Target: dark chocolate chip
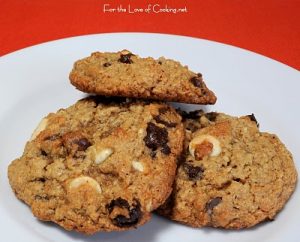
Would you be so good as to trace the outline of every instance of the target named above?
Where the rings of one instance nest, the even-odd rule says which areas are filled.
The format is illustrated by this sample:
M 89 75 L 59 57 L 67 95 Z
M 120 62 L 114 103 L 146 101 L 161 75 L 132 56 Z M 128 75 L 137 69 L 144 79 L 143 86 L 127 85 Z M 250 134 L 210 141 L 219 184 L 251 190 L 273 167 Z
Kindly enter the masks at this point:
M 244 180 L 240 178 L 233 178 L 233 181 L 243 184 L 245 184 L 245 180 Z
M 137 206 L 129 210 L 129 218 L 128 218 L 123 215 L 117 215 L 113 220 L 113 222 L 116 226 L 121 227 L 129 227 L 137 224 L 138 223 L 142 213 L 141 214 L 140 204 L 137 205 Z
M 234 181 L 239 182 L 242 180 L 239 178 L 233 178 Z
M 251 115 L 247 115 L 247 117 L 249 117 L 251 121 L 255 122 L 258 128 L 259 126 L 259 124 L 254 114 L 252 113 Z
M 177 109 L 176 111 L 182 116 L 183 120 L 187 119 L 191 119 L 195 120 L 200 118 L 203 113 L 203 111 L 201 110 L 197 110 L 189 112 L 183 111 L 184 110 Z
M 114 207 L 117 207 L 129 209 L 129 207 L 130 207 L 128 202 L 124 199 L 123 199 L 120 197 L 116 199 L 111 201 L 112 202 L 108 205 L 106 205 L 107 210 L 108 208 L 109 213 L 111 213 L 113 211 Z
M 197 76 L 201 78 L 202 78 L 202 74 L 201 73 L 197 73 Z
M 194 86 L 199 88 L 203 88 L 203 82 L 201 77 L 197 76 L 193 77 L 190 79 L 190 81 Z
M 73 132 L 69 132 L 64 134 L 62 137 L 64 147 L 67 149 L 69 155 L 70 155 L 74 157 L 76 156 L 76 152 L 79 151 L 85 151 L 91 144 L 87 138 L 85 138 L 83 134 L 79 131 L 75 131 Z
M 154 159 L 156 156 L 156 151 L 151 150 L 150 153 L 151 158 Z
M 46 180 L 45 178 L 41 177 L 42 178 L 37 178 L 36 181 L 39 181 L 44 183 Z
M 132 58 L 130 57 L 134 55 L 131 53 L 127 53 L 129 54 L 121 54 L 121 55 L 118 61 L 125 64 L 131 64 L 134 62 L 130 59 Z
M 186 130 L 188 130 L 192 132 L 194 132 L 200 128 L 201 127 L 200 123 L 197 123 L 189 121 L 187 123 L 186 121 L 185 127 L 186 125 Z
M 147 147 L 153 150 L 157 150 L 160 147 L 164 147 L 167 145 L 168 141 L 168 133 L 166 129 L 167 128 L 162 128 L 158 126 L 151 122 L 149 122 L 146 130 L 147 134 L 144 139 L 144 141 Z
M 213 209 L 222 201 L 222 198 L 221 197 L 217 197 L 210 200 L 210 201 L 206 203 L 205 208 L 206 211 L 211 214 Z
M 89 139 L 83 138 L 78 139 L 80 140 L 74 140 L 74 143 L 78 145 L 78 151 L 85 151 L 90 145 L 91 147 L 91 143 L 87 140 Z
M 227 188 L 231 185 L 232 182 L 229 180 L 227 181 L 223 183 L 222 183 L 220 187 L 218 187 L 218 190 L 223 190 Z
M 162 153 L 165 153 L 163 154 L 167 155 L 171 153 L 171 150 L 169 146 L 168 145 L 164 145 L 161 149 Z
M 131 209 L 130 206 L 128 202 L 125 199 L 119 198 L 115 200 L 112 200 L 110 204 L 107 206 L 106 206 L 110 214 L 113 211 L 114 207 L 118 207 L 127 209 L 129 213 L 129 217 L 127 217 L 123 215 L 118 215 L 114 218 L 112 220 L 115 225 L 119 227 L 129 227 L 137 224 L 139 221 L 142 215 L 142 214 L 139 201 L 135 200 L 137 199 L 134 200 L 135 204 L 134 204 Z
M 112 65 L 111 63 L 107 62 L 103 64 L 103 67 L 108 67 Z
M 159 63 L 157 64 L 162 65 L 162 62 L 160 61 L 157 62 Z
M 42 156 L 46 156 L 49 155 L 45 152 L 47 151 L 41 150 L 41 154 Z
M 201 116 L 203 112 L 202 110 L 195 110 L 193 111 L 192 111 L 188 113 L 187 118 L 192 119 L 199 119 Z
M 200 166 L 194 166 L 187 163 L 184 163 L 183 166 L 183 168 L 185 172 L 190 180 L 195 180 L 202 179 L 204 170 L 204 168 Z
M 217 120 L 216 119 L 219 114 L 216 112 L 208 112 L 210 113 L 206 113 L 205 116 L 208 120 L 213 122 Z

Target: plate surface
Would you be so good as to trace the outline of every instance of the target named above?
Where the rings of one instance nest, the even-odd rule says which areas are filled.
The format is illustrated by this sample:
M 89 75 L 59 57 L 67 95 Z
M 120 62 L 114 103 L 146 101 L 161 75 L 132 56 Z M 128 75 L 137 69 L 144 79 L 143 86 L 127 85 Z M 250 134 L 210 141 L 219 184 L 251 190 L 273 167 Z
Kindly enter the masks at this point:
M 102 241 L 143 242 L 183 241 L 187 242 L 204 241 L 240 242 L 249 241 L 297 241 L 299 233 L 300 221 L 300 211 L 299 207 L 300 195 L 299 186 L 281 213 L 276 217 L 275 221 L 262 224 L 254 228 L 240 231 L 229 231 L 209 228 L 195 229 L 171 222 L 154 215 L 150 222 L 137 230 L 125 232 L 99 233 L 89 237 L 73 232 L 68 232 L 51 223 L 40 222 L 34 218 L 27 206 L 16 199 L 8 183 L 7 174 L 7 167 L 10 161 L 21 155 L 25 144 L 35 127 L 43 116 L 60 108 L 68 106 L 85 96 L 68 83 L 68 75 L 75 60 L 82 58 L 97 50 L 104 51 L 115 51 L 123 49 L 127 49 L 142 56 L 151 56 L 156 57 L 163 56 L 181 61 L 195 71 L 203 74 L 209 88 L 215 91 L 218 98 L 216 105 L 206 107 L 193 105 L 182 105 L 188 109 L 203 108 L 207 110 L 223 112 L 234 115 L 242 115 L 254 113 L 260 124 L 260 130 L 278 134 L 281 139 L 292 153 L 298 170 L 300 166 L 300 145 L 299 132 L 300 114 L 298 106 L 300 102 L 300 73 L 296 70 L 263 56 L 231 46 L 209 41 L 186 37 L 156 34 L 99 34 L 65 39 L 46 43 L 21 50 L 0 58 L 0 135 L 0 170 L 0 217 L 1 237 L 6 241 L 21 241 L 25 242 L 58 241 L 62 242 L 75 241 Z

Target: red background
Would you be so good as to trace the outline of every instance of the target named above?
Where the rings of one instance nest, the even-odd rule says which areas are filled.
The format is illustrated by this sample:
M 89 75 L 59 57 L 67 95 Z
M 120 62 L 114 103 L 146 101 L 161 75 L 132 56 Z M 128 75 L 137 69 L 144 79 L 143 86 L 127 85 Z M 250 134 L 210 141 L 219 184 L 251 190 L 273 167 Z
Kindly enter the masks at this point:
M 52 40 L 73 36 L 97 33 L 122 32 L 149 32 L 174 34 L 197 37 L 217 41 L 251 50 L 282 62 L 300 70 L 300 0 L 155 0 L 118 0 L 114 1 L 110 0 L 18 0 L 14 1 L 6 0 L 0 0 L 0 56 L 19 49 Z M 176 14 L 168 13 L 141 13 L 137 14 L 121 13 L 103 13 L 103 6 L 106 2 L 114 6 L 121 4 L 125 7 L 130 3 L 132 7 L 146 7 L 150 4 L 159 4 L 163 7 L 166 3 L 169 7 L 187 7 L 189 13 L 180 13 Z

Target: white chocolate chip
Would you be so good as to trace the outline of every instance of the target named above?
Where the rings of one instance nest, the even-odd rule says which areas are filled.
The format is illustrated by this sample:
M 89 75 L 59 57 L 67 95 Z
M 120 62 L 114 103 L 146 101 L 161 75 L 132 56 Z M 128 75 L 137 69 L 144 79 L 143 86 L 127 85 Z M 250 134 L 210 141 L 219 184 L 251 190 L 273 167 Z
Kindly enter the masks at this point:
M 219 140 L 213 136 L 209 135 L 201 135 L 196 137 L 190 141 L 189 146 L 189 151 L 192 156 L 195 157 L 195 152 L 196 146 L 206 141 L 212 144 L 213 147 L 209 155 L 210 156 L 218 156 L 221 152 L 221 146 Z
M 144 167 L 142 163 L 138 161 L 133 161 L 132 164 L 133 168 L 138 171 L 143 172 L 144 171 Z
M 34 131 L 31 136 L 30 141 L 34 140 L 43 130 L 45 130 L 46 127 L 48 123 L 48 119 L 47 118 L 43 118 L 38 125 Z
M 114 151 L 110 148 L 106 148 L 96 151 L 95 152 L 95 160 L 94 160 L 96 164 L 99 164 L 106 160 L 113 152 Z
M 74 179 L 70 182 L 69 187 L 71 189 L 75 189 L 82 185 L 87 184 L 92 187 L 98 192 L 101 193 L 102 191 L 100 186 L 98 182 L 94 179 L 90 177 L 86 176 L 81 176 Z

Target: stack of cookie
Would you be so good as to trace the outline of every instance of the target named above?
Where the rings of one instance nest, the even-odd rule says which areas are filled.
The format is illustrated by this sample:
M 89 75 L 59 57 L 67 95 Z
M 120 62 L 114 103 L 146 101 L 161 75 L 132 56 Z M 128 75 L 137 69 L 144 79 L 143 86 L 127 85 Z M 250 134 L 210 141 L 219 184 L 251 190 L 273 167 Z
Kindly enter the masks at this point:
M 291 154 L 275 135 L 260 132 L 254 115 L 243 116 L 239 118 L 220 113 L 205 113 L 201 111 L 189 112 L 176 110 L 164 101 L 200 104 L 213 104 L 217 101 L 214 93 L 207 88 L 200 74 L 196 74 L 178 62 L 161 57 L 157 60 L 150 58 L 140 58 L 127 50 L 115 53 L 94 53 L 89 57 L 76 62 L 70 76 L 71 83 L 80 90 L 94 95 L 81 100 L 69 107 L 47 115 L 41 122 L 26 145 L 23 155 L 9 164 L 8 175 L 11 186 L 17 197 L 30 206 L 34 215 L 41 220 L 54 222 L 68 230 L 74 230 L 89 234 L 99 231 L 119 231 L 135 228 L 149 221 L 153 211 L 173 220 L 195 227 L 207 226 L 237 229 L 250 227 L 264 220 L 273 219 L 277 212 L 281 210 L 291 195 L 295 187 L 297 175 Z

